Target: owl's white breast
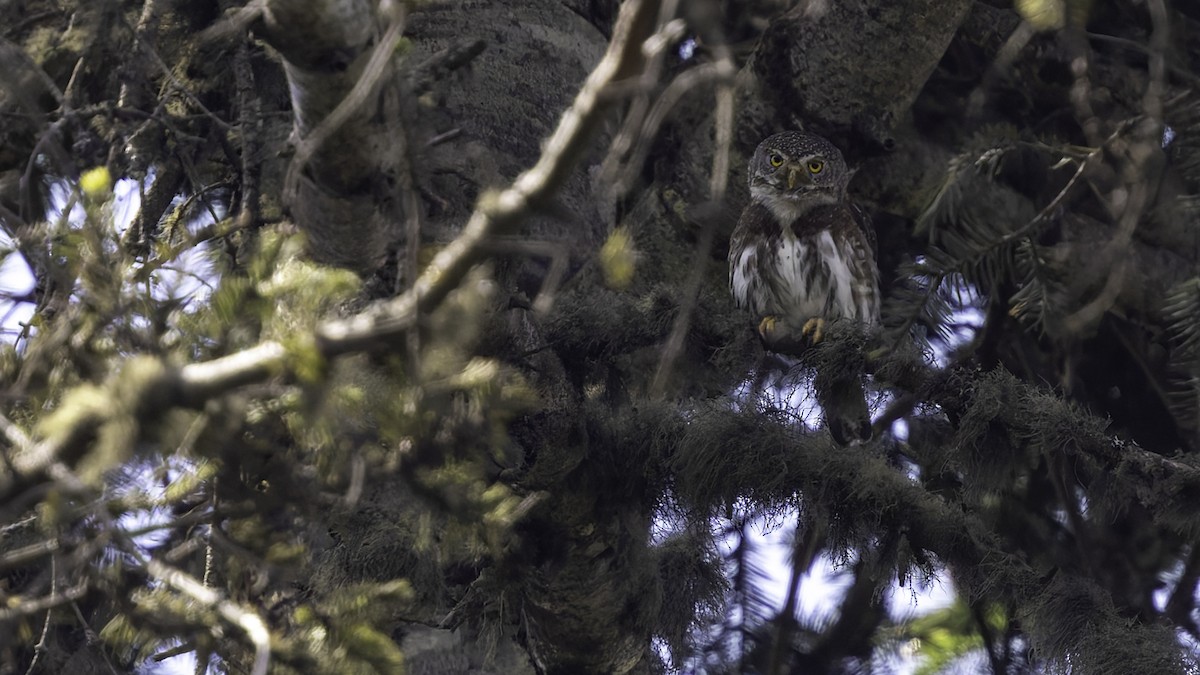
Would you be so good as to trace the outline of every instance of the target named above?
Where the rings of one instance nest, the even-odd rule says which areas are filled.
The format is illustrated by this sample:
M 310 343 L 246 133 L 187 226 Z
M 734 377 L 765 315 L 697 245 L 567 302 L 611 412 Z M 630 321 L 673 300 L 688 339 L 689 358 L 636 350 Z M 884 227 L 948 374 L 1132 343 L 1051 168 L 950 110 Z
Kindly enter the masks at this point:
M 830 214 L 794 228 L 798 206 L 791 200 L 777 196 L 757 199 L 759 206 L 771 211 L 776 220 L 788 224 L 780 229 L 763 228 L 756 237 L 753 219 L 768 216 L 751 213 L 750 220 L 740 225 L 731 239 L 730 262 L 730 287 L 737 306 L 750 309 L 757 316 L 775 315 L 800 324 L 814 317 L 829 319 L 848 318 L 868 323 L 878 321 L 878 274 L 873 257 L 863 237 L 852 231 L 830 229 L 826 222 Z
M 778 243 L 773 286 L 777 296 L 776 301 L 777 307 L 770 311 L 801 321 L 814 317 L 833 319 L 846 317 L 869 323 L 875 321 L 878 310 L 873 303 L 876 296 L 872 288 L 876 283 L 874 267 L 856 272 L 858 261 L 849 241 L 844 239 L 840 245 L 828 229 L 799 238 L 786 231 Z

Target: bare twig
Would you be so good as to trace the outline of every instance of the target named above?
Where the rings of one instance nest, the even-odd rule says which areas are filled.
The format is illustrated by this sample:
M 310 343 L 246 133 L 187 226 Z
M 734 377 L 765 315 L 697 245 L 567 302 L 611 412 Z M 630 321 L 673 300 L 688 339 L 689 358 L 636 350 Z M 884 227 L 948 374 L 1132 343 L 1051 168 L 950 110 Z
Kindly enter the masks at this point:
M 1152 196 L 1145 173 L 1146 163 L 1159 146 L 1157 140 L 1161 132 L 1166 74 L 1165 53 L 1168 47 L 1169 28 L 1167 10 L 1162 0 L 1152 0 L 1147 3 L 1153 27 L 1149 43 L 1149 78 L 1142 100 L 1143 115 L 1135 128 L 1127 159 L 1121 171 L 1123 186 L 1110 194 L 1111 207 L 1116 211 L 1118 230 L 1080 277 L 1087 280 L 1105 276 L 1104 286 L 1098 294 L 1063 320 L 1064 330 L 1069 334 L 1082 332 L 1093 325 L 1115 302 L 1124 285 L 1131 258 L 1125 253 L 1140 222 L 1145 208 Z
M 612 185 L 611 191 L 615 197 L 623 193 L 622 185 L 628 181 L 617 179 L 622 159 L 626 157 L 635 146 L 635 142 L 642 137 L 641 129 L 645 126 L 647 113 L 651 108 L 650 89 L 655 86 L 662 70 L 665 49 L 683 36 L 687 25 L 681 20 L 672 20 L 677 2 L 664 3 L 660 20 L 663 25 L 649 42 L 647 52 L 648 62 L 647 67 L 636 81 L 615 83 L 609 88 L 612 95 L 631 94 L 635 97 L 625 114 L 625 122 L 611 144 L 609 151 L 601 166 L 600 183 Z M 631 158 L 626 164 L 626 172 L 630 166 L 641 166 Z
M 660 128 L 667 115 L 678 103 L 686 93 L 721 76 L 721 63 L 702 64 L 680 74 L 666 87 L 646 116 L 637 134 L 637 142 L 633 144 L 632 154 L 621 169 L 612 168 L 613 175 L 620 174 L 615 180 L 611 190 L 614 196 L 621 196 L 632 187 L 632 177 L 640 170 L 650 149 L 653 145 L 652 140 Z
M 59 592 L 51 594 L 45 597 L 33 599 L 23 599 L 19 597 L 10 597 L 6 607 L 0 607 L 0 621 L 7 622 L 19 617 L 38 613 L 45 610 L 75 601 L 83 597 L 88 592 L 88 582 L 86 579 Z
M 61 547 L 58 538 L 52 538 L 9 551 L 0 556 L 0 570 L 24 564 L 37 559 L 57 552 Z
M 53 607 L 46 609 L 46 614 L 39 640 L 34 647 L 34 655 L 25 674 L 30 675 L 37 672 L 36 668 L 38 661 L 46 649 L 46 641 L 53 611 Z M 51 557 L 51 596 L 54 596 L 57 592 L 58 579 L 56 558 Z
M 217 44 L 237 38 L 244 38 L 245 33 L 250 29 L 253 24 L 261 20 L 265 5 L 265 0 L 251 0 L 246 5 L 229 16 L 206 29 L 199 35 L 196 41 L 196 45 Z
M 1089 40 L 1108 43 L 1143 53 L 1149 53 L 1152 48 L 1133 40 L 1116 36 L 1087 32 L 1086 35 Z M 1186 68 L 1171 64 L 1166 65 L 1174 76 L 1188 83 L 1194 89 L 1200 89 L 1200 77 Z M 1153 11 L 1158 11 L 1156 7 Z
M 239 116 L 238 126 L 241 143 L 241 192 L 240 207 L 236 222 L 239 228 L 247 228 L 255 225 L 259 222 L 260 177 L 262 165 L 259 155 L 262 143 L 261 137 L 263 124 L 259 94 L 255 90 L 254 74 L 250 62 L 249 41 L 244 40 L 239 44 L 234 60 L 234 66 L 237 85 Z
M 721 42 L 717 47 L 718 60 L 714 65 L 714 73 L 720 81 L 716 94 L 717 106 L 714 123 L 716 128 L 716 142 L 710 179 L 710 200 L 717 205 L 724 200 L 728 182 L 730 151 L 733 137 L 734 107 L 733 84 L 737 71 L 729 47 Z M 706 222 L 696 247 L 697 261 L 692 267 L 688 278 L 681 310 L 676 317 L 664 349 L 651 389 L 656 396 L 663 393 L 674 363 L 682 351 L 685 337 L 690 327 L 700 288 L 704 278 L 716 229 L 717 219 L 709 217 Z M 652 112 L 648 125 L 657 123 L 656 114 Z M 649 144 L 648 139 L 642 145 L 647 148 Z
M 1009 36 L 998 51 L 993 62 L 984 75 L 980 83 L 971 94 L 968 100 L 967 111 L 967 118 L 977 118 L 981 116 L 987 103 L 987 94 L 1006 74 L 1010 72 L 1013 64 L 1022 51 L 1036 33 L 1032 25 L 1027 21 L 1023 20 Z
M 157 653 L 149 658 L 156 663 L 194 651 L 196 647 L 194 642 L 190 641 L 186 641 L 178 645 Z
M 534 312 L 545 313 L 552 307 L 558 289 L 566 273 L 569 260 L 569 253 L 565 245 L 560 242 L 536 240 L 518 240 L 513 238 L 495 237 L 484 243 L 488 253 L 505 254 L 521 254 L 545 258 L 550 261 L 550 266 L 546 273 L 544 280 L 533 303 Z
M 150 575 L 174 589 L 198 602 L 207 609 L 215 610 L 223 619 L 241 628 L 255 648 L 255 657 L 251 671 L 251 675 L 267 675 L 270 658 L 270 634 L 263 619 L 256 613 L 222 597 L 217 591 L 207 587 L 194 577 L 154 559 L 149 559 L 146 563 L 146 568 Z
M 11 446 L 17 450 L 22 451 L 32 447 L 33 443 L 28 436 L 19 426 L 7 419 L 4 415 L 0 414 L 0 432 Z

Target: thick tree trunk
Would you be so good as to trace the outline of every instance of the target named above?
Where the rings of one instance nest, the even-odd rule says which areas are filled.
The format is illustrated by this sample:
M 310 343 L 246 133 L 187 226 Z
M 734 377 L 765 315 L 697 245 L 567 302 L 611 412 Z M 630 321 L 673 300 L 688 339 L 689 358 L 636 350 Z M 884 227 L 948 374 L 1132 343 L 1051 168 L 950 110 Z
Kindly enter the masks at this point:
M 749 68 L 759 79 L 761 95 L 779 110 L 778 120 L 837 136 L 850 132 L 881 148 L 892 149 L 894 128 L 908 122 L 911 107 L 973 4 L 970 0 L 930 0 L 896 3 L 885 0 L 854 0 L 843 2 L 804 2 L 773 22 L 763 35 Z
M 262 22 L 265 40 L 277 49 L 282 58 L 292 98 L 296 152 L 283 187 L 284 206 L 300 228 L 308 234 L 310 254 L 318 261 L 370 272 L 382 265 L 389 246 L 396 244 L 404 214 L 394 196 L 403 160 L 403 127 L 398 104 L 401 93 L 391 46 L 378 44 L 386 35 L 387 22 L 376 18 L 375 3 L 364 0 L 345 2 L 318 0 L 272 0 L 265 3 Z M 363 76 L 374 55 L 381 70 Z M 386 57 L 375 56 L 377 48 L 386 52 Z M 351 96 L 358 84 L 360 91 Z

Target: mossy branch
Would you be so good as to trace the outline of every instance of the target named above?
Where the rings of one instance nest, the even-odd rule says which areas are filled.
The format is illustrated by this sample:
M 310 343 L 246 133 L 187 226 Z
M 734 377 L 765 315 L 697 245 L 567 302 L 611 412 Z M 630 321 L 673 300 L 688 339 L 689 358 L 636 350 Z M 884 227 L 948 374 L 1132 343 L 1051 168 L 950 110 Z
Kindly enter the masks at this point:
M 932 493 L 889 465 L 886 459 L 863 448 L 833 449 L 823 436 L 802 433 L 784 420 L 771 420 L 769 415 L 713 406 L 693 413 L 691 421 L 680 426 L 674 451 L 679 474 L 678 490 L 686 503 L 706 514 L 722 501 L 747 496 L 759 503 L 785 508 L 798 491 L 809 508 L 823 509 L 838 515 L 829 524 L 831 545 L 839 546 L 892 532 L 903 532 L 914 547 L 932 552 L 951 569 L 962 592 L 969 597 L 1003 597 L 1015 601 L 1021 615 L 1032 619 L 1025 624 L 1034 645 L 1049 659 L 1084 660 L 1113 667 L 1103 672 L 1138 670 L 1153 662 L 1155 672 L 1185 672 L 1172 632 L 1159 626 L 1132 623 L 1116 611 L 1110 598 L 1089 580 L 1064 571 L 1045 571 L 1012 550 L 980 517 Z M 1088 618 L 1070 625 L 1055 624 L 1052 619 L 1066 614 Z M 1124 456 L 1152 460 L 1126 447 Z M 1116 632 L 1124 632 L 1125 640 L 1105 640 Z
M 407 292 L 346 319 L 330 320 L 316 329 L 315 348 L 321 358 L 330 359 L 383 344 L 404 344 L 398 338 L 415 325 L 419 317 L 436 309 L 473 266 L 488 256 L 487 239 L 509 232 L 553 196 L 583 154 L 606 110 L 617 101 L 607 93 L 615 82 L 637 74 L 645 64 L 640 43 L 653 33 L 658 13 L 657 1 L 623 3 L 607 52 L 589 76 L 546 144 L 537 164 L 520 175 L 507 189 L 483 195 L 460 235 L 439 252 Z M 152 376 L 139 368 L 137 385 L 132 387 L 125 376 L 114 377 L 107 387 L 122 390 L 129 400 L 147 403 L 132 408 L 150 415 L 175 406 L 200 407 L 207 401 L 242 386 L 288 372 L 290 353 L 281 341 L 265 341 L 253 347 L 210 361 L 176 368 L 161 364 Z M 0 468 L 0 500 L 45 478 L 49 468 L 58 463 L 75 464 L 95 440 L 99 429 L 130 408 L 107 412 L 85 406 L 76 414 L 55 416 L 60 423 L 52 435 L 21 452 L 10 466 Z

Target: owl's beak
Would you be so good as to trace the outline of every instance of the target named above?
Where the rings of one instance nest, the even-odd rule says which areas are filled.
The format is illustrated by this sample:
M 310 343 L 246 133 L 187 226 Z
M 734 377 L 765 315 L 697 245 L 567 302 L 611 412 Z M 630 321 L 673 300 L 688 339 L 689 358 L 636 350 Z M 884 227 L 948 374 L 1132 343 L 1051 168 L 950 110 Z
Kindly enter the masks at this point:
M 811 184 L 811 177 L 804 167 L 794 164 L 789 164 L 787 171 L 787 185 L 789 190 L 794 190 L 798 184 Z

